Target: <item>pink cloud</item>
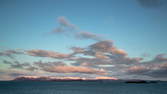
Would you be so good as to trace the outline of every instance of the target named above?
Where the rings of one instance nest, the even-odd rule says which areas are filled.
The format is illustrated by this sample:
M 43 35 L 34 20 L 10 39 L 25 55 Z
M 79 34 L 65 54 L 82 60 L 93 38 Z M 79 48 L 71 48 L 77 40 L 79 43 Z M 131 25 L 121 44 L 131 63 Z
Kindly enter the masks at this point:
M 42 69 L 49 72 L 62 73 L 78 73 L 93 74 L 103 75 L 107 74 L 105 70 L 101 69 L 97 69 L 88 67 L 78 66 L 71 66 L 66 65 L 62 66 L 53 66 L 45 67 Z

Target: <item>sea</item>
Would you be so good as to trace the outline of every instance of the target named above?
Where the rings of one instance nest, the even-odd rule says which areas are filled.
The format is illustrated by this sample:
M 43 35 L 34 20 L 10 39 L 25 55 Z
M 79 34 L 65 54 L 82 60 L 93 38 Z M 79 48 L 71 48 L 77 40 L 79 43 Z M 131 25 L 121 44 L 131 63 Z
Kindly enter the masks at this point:
M 107 82 L 98 81 L 100 82 L 92 81 L 85 82 L 79 81 L 60 82 L 52 81 L 0 81 L 0 94 L 167 94 L 167 82 L 151 83 L 142 83 L 138 84 L 134 83 L 114 82 Z

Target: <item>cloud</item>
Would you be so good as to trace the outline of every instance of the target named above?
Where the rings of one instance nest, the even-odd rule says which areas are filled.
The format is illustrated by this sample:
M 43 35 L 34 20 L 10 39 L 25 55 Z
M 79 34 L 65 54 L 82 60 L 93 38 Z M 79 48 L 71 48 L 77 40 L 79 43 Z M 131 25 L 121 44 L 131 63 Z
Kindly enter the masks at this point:
M 78 30 L 78 27 L 73 24 L 71 24 L 71 23 L 68 19 L 63 16 L 61 16 L 57 18 L 57 20 L 59 24 L 59 25 L 56 29 L 51 32 L 55 34 L 58 33 L 64 33 L 62 34 L 67 33 L 71 33 L 75 34 L 74 31 Z
M 127 71 L 128 71 L 129 74 L 143 74 L 147 72 L 148 71 L 150 71 L 150 68 L 146 66 L 132 66 L 130 67 L 129 67 Z
M 79 66 L 67 65 L 66 63 L 60 62 L 56 61 L 58 62 L 44 62 L 40 61 L 31 63 L 33 64 L 27 63 L 21 63 L 17 61 L 12 62 L 8 61 L 4 61 L 3 63 L 9 65 L 10 67 L 10 69 L 19 69 L 29 71 L 33 71 L 35 70 L 42 71 L 50 73 L 80 73 L 89 74 L 104 75 L 108 73 L 106 71 L 102 69 L 98 69 L 84 66 Z
M 70 54 L 64 54 L 56 52 L 44 50 L 33 49 L 35 50 L 28 50 L 26 51 L 28 55 L 33 56 L 44 57 L 55 58 L 60 59 L 64 59 L 72 55 Z
M 78 66 L 71 66 L 66 65 L 62 66 L 55 66 L 45 67 L 42 69 L 49 72 L 58 73 L 79 73 L 92 74 L 105 75 L 106 74 L 105 70 L 101 69 L 96 69 L 88 67 Z
M 73 54 L 82 53 L 86 52 L 85 51 L 85 49 L 80 47 L 71 47 L 71 49 L 73 52 Z
M 143 7 L 150 8 L 154 8 L 158 7 L 162 5 L 162 0 L 137 0 L 139 4 Z
M 151 65 L 151 64 L 146 66 L 142 65 L 138 66 L 133 66 L 128 68 L 127 73 L 133 75 L 138 75 L 138 76 L 142 75 L 151 76 L 149 77 L 163 78 L 163 77 L 167 78 L 167 63 L 163 63 L 165 64 L 159 64 Z
M 80 74 L 102 75 L 115 76 L 120 75 L 118 76 L 122 77 L 129 74 L 129 78 L 131 75 L 137 75 L 138 77 L 142 76 L 155 77 L 163 78 L 167 77 L 167 76 L 162 74 L 166 73 L 166 67 L 167 59 L 166 54 L 160 54 L 156 56 L 152 60 L 146 61 L 142 61 L 142 58 L 138 57 L 133 58 L 128 56 L 128 54 L 124 50 L 117 48 L 111 40 L 103 40 L 92 44 L 85 48 L 77 47 L 73 47 L 71 48 L 73 52 L 69 54 L 65 54 L 57 52 L 52 51 L 35 49 L 33 50 L 25 50 L 24 54 L 30 55 L 31 56 L 55 58 L 59 60 L 60 59 L 64 59 L 62 60 L 73 62 L 71 63 L 67 63 L 58 61 L 48 62 L 41 62 L 43 61 L 34 62 L 30 64 L 25 62 L 21 63 L 17 61 L 10 62 L 8 61 L 4 61 L 4 65 L 5 64 L 9 65 L 11 69 L 20 69 L 28 71 L 41 71 L 49 73 L 66 74 Z M 17 52 L 11 51 L 6 51 L 14 54 Z
M 13 69 L 9 68 L 7 69 L 0 69 L 0 80 L 12 80 L 16 78 L 16 77 L 23 76 L 37 76 L 46 75 L 48 74 L 40 71 L 32 71 L 34 72 L 31 71 L 19 69 Z
M 74 59 L 75 63 L 72 63 L 73 65 L 80 66 L 95 67 L 97 67 L 99 65 L 111 65 L 112 64 L 111 60 L 106 59 L 92 58 L 85 58 L 82 57 Z
M 105 40 L 103 41 L 99 41 L 95 43 L 90 45 L 86 48 L 83 48 L 75 47 L 72 49 L 74 52 L 74 54 L 82 54 L 86 55 L 93 56 L 100 59 L 112 59 L 110 58 L 114 59 L 112 58 L 117 59 L 124 59 L 129 60 L 133 60 L 135 59 L 131 59 L 127 57 L 127 53 L 123 50 L 122 49 L 118 49 L 118 48 L 114 46 L 113 42 L 110 40 Z
M 77 56 L 74 58 L 70 58 L 71 61 L 74 61 L 74 63 L 72 63 L 72 65 L 79 66 L 91 67 L 96 68 L 104 68 L 108 73 L 108 75 L 112 75 L 110 76 L 117 75 L 123 75 L 125 70 L 130 66 L 133 66 L 139 63 L 141 63 L 142 59 L 143 58 L 137 57 L 129 57 L 127 53 L 123 50 L 118 48 L 114 45 L 113 41 L 109 40 L 105 40 L 103 41 L 99 41 L 90 45 L 87 47 L 86 48 L 74 47 L 71 49 L 74 51 L 74 55 L 76 55 Z M 81 55 L 81 57 L 77 57 L 80 53 Z
M 166 58 L 167 55 L 165 54 L 160 54 L 156 56 L 151 62 L 167 62 L 167 56 Z
M 95 43 L 95 44 L 90 45 L 89 47 L 92 51 L 97 52 L 109 53 L 113 55 L 124 56 L 128 55 L 127 54 L 124 50 L 120 49 L 118 49 L 118 48 L 114 46 L 113 42 L 110 40 L 103 40 L 105 41 L 100 41 Z
M 103 76 L 105 77 L 98 77 L 94 78 L 98 80 L 99 79 L 109 79 L 114 80 L 118 80 L 118 78 L 112 77 L 107 77 Z
M 127 67 L 129 68 L 125 71 L 129 74 L 134 75 L 139 75 L 137 76 L 143 75 L 152 77 L 161 78 L 167 78 L 167 57 L 163 57 L 165 56 L 165 54 L 161 54 L 156 56 L 154 56 L 156 57 L 152 60 L 145 62 L 140 62 L 137 64 L 133 66 Z
M 103 40 L 101 36 L 90 32 L 78 32 L 77 34 L 76 32 L 76 37 L 79 39 L 90 39 L 98 41 Z
M 26 74 L 25 71 L 12 70 L 10 69 L 4 70 L 0 69 L 0 80 L 13 80 L 13 78 L 15 78 L 19 76 L 24 76 Z
M 25 74 L 21 73 L 10 73 L 9 75 L 13 77 L 23 76 Z
M 55 29 L 52 33 L 61 33 L 66 31 L 63 29 L 63 28 L 59 27 Z
M 10 68 L 15 69 L 22 69 L 32 71 L 37 70 L 37 68 L 33 66 L 29 63 L 23 62 L 25 63 L 21 63 L 18 61 L 8 61 L 4 60 L 3 63 L 9 65 Z
M 99 35 L 94 33 L 88 32 L 83 32 L 83 30 L 80 30 L 79 27 L 78 27 L 70 22 L 68 19 L 63 16 L 59 16 L 61 17 L 58 17 L 57 21 L 59 22 L 59 26 L 53 31 L 52 30 L 52 34 L 58 34 L 59 33 L 60 34 L 61 33 L 65 35 L 68 35 L 69 37 L 69 34 L 72 34 L 75 38 L 80 39 L 89 39 L 97 41 L 103 40 L 103 38 Z
M 101 59 L 107 59 L 111 60 L 112 63 L 115 64 L 113 63 L 118 64 L 131 64 L 139 62 L 143 59 L 141 58 L 137 58 L 139 57 L 133 58 L 128 57 L 128 55 L 124 50 L 120 49 L 119 49 L 116 47 L 115 46 L 112 41 L 105 40 L 107 41 L 101 41 L 96 43 L 89 46 L 89 51 L 87 52 L 91 53 L 90 52 L 94 53 L 94 56 Z M 100 54 L 100 58 L 99 56 Z
M 88 46 L 87 48 L 83 48 L 75 47 L 71 50 L 73 50 L 75 54 L 82 54 L 91 56 L 95 56 L 95 57 L 103 59 L 107 59 L 108 58 L 107 54 L 111 54 L 111 49 L 113 46 L 112 42 L 107 40 L 103 41 L 100 41 Z
M 71 64 L 77 66 L 82 66 L 98 68 L 103 68 L 107 71 L 109 75 L 113 76 L 114 75 L 123 75 L 119 77 L 123 77 L 125 73 L 126 70 L 131 66 L 135 66 L 139 64 L 144 63 L 142 60 L 144 59 L 140 57 L 129 57 L 127 53 L 123 50 L 118 48 L 114 45 L 113 41 L 109 40 L 105 40 L 103 41 L 99 41 L 93 44 L 92 44 L 85 48 L 75 47 L 72 48 L 73 52 L 74 50 L 74 55 L 76 55 L 77 56 L 79 54 L 85 55 L 84 56 L 72 58 L 70 59 L 75 62 Z M 162 60 L 162 56 L 159 56 L 161 59 Z M 87 56 L 89 57 L 86 57 Z M 106 66 L 103 66 L 104 65 Z
M 124 50 L 120 49 L 119 49 L 114 45 L 113 41 L 109 40 L 104 40 L 106 41 L 100 41 L 90 45 L 86 48 L 74 47 L 71 49 L 75 52 L 74 53 L 73 55 L 77 55 L 76 56 L 75 58 L 70 58 L 70 60 L 74 62 L 72 65 L 79 66 L 91 67 L 96 68 L 104 68 L 108 73 L 108 75 L 112 75 L 110 76 L 117 75 L 123 75 L 125 70 L 130 66 L 132 66 L 141 62 L 142 58 L 138 57 L 128 57 L 128 55 Z M 77 57 L 80 53 L 81 55 L 81 57 Z
M 15 54 L 23 54 L 23 52 L 19 50 L 6 50 L 1 52 L 0 51 L 0 56 L 5 56 L 13 59 Z
M 12 69 L 16 69 L 25 70 L 31 72 L 39 71 L 50 74 L 63 75 L 69 74 L 80 76 L 84 74 L 84 77 L 86 74 L 88 78 L 89 76 L 94 75 L 101 75 L 114 76 L 122 78 L 126 77 L 129 79 L 133 79 L 134 76 L 139 78 L 146 77 L 161 79 L 166 79 L 167 77 L 167 58 L 166 54 L 160 54 L 156 56 L 151 60 L 145 61 L 140 57 L 129 57 L 127 52 L 123 50 L 118 48 L 115 46 L 113 41 L 109 40 L 101 40 L 103 41 L 98 41 L 95 43 L 91 44 L 84 48 L 78 47 L 73 47 L 71 48 L 72 52 L 70 54 L 66 54 L 52 51 L 35 49 L 33 50 L 25 50 L 24 54 L 37 57 L 44 57 L 55 58 L 56 60 L 57 61 L 47 62 L 43 62 L 41 61 L 30 63 L 14 61 L 5 61 L 2 63 L 9 65 L 10 67 L 8 68 Z M 17 54 L 21 54 L 13 51 L 5 51 L 5 53 Z M 61 62 L 59 61 L 57 60 L 61 60 Z M 14 73 L 13 76 L 15 75 Z
M 111 51 L 113 47 L 113 42 L 110 40 L 103 40 L 105 41 L 96 42 L 96 43 L 89 46 L 91 50 L 95 51 L 106 52 L 111 52 Z
M 76 29 L 76 26 L 75 25 L 70 23 L 64 16 L 59 16 L 61 17 L 57 17 L 59 18 L 57 19 L 60 25 L 66 27 L 68 27 L 72 29 Z
M 25 66 L 29 66 L 31 64 L 27 63 L 21 63 L 17 61 L 14 61 L 12 62 L 4 60 L 3 63 L 6 64 L 10 65 L 11 68 L 23 68 Z
M 45 67 L 58 66 L 64 66 L 66 64 L 62 62 L 54 62 L 56 61 L 52 62 L 45 62 L 39 61 L 37 62 L 32 63 L 35 65 L 33 66 L 36 66 L 42 69 Z
M 81 66 L 77 66 L 67 65 L 66 63 L 60 62 L 47 62 L 37 61 L 39 62 L 34 62 L 34 66 L 40 67 L 38 68 L 40 69 L 47 72 L 56 73 L 78 73 L 93 74 L 97 74 L 102 75 L 106 74 L 106 71 L 102 69 L 97 69 L 89 67 Z
M 155 70 L 151 70 L 148 74 L 149 76 L 157 78 L 167 78 L 167 67 L 165 66 L 163 67 L 161 67 Z
M 156 55 L 152 60 L 142 62 L 142 64 L 152 64 L 163 63 L 167 63 L 167 54 L 160 54 Z
M 23 69 L 30 71 L 34 71 L 38 70 L 38 68 L 34 66 L 30 65 L 31 66 L 27 66 L 27 67 Z

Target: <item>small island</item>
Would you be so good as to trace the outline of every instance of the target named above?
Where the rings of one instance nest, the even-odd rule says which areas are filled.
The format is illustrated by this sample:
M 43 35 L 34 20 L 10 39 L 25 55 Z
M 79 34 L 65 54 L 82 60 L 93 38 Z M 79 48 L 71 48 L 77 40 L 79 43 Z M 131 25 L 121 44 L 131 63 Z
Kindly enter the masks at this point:
M 134 83 L 139 84 L 152 83 L 158 83 L 158 81 L 153 81 L 141 80 L 128 80 L 124 82 L 127 83 Z

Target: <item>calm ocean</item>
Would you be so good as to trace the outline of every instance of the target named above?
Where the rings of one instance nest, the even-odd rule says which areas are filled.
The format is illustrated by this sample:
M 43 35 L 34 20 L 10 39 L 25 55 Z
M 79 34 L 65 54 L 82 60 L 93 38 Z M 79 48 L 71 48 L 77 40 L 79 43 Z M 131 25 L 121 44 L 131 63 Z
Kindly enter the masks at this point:
M 124 83 L 122 82 L 39 82 L 24 81 L 18 82 L 2 82 L 4 81 L 0 82 L 0 94 L 167 94 L 167 82 L 154 83 L 144 84 Z

